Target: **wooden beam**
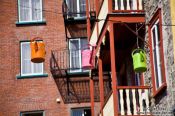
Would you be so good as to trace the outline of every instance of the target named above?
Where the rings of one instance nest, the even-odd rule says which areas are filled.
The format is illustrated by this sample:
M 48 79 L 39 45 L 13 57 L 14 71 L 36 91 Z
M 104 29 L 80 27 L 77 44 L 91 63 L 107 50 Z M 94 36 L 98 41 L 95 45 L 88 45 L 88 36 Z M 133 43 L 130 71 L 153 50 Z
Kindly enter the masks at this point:
M 104 89 L 103 76 L 103 72 L 102 61 L 99 57 L 98 62 L 98 68 L 99 72 L 98 70 L 99 76 L 99 84 L 100 96 L 100 100 L 101 110 L 102 116 L 103 116 L 103 112 L 104 98 Z
M 145 19 L 144 15 L 139 15 L 141 14 L 137 15 L 138 14 L 134 15 L 132 14 L 124 15 L 116 14 L 118 15 L 111 14 L 107 20 L 111 21 L 115 23 L 116 22 L 117 23 L 118 22 L 133 23 L 145 23 Z
M 91 26 L 90 22 L 90 18 L 89 7 L 89 0 L 86 0 L 86 14 L 87 20 L 86 18 L 87 22 L 87 34 L 88 42 L 90 40 L 91 32 L 90 26 Z
M 115 63 L 116 65 L 115 59 L 116 61 L 115 57 L 115 53 L 114 38 L 114 24 L 115 23 L 111 22 L 109 24 L 110 29 L 109 27 L 110 39 L 110 48 L 111 62 L 111 70 L 112 84 L 113 98 L 114 112 L 114 116 L 118 116 L 118 111 L 117 113 L 118 109 L 118 100 L 117 102 L 118 98 L 117 93 L 117 88 L 116 90 L 117 86 L 116 87 L 117 83 L 117 79 L 116 72 L 116 67 Z
M 91 116 L 95 116 L 94 111 L 94 81 L 92 77 L 90 77 L 90 93 L 91 107 Z

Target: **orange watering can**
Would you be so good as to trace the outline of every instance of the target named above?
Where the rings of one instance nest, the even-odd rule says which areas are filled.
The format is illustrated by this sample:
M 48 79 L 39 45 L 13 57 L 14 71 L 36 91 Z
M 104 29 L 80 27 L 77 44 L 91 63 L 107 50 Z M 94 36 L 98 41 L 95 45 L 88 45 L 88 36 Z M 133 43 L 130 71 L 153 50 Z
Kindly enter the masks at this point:
M 30 43 L 31 51 L 31 61 L 34 63 L 41 63 L 45 61 L 45 55 L 46 53 L 45 49 L 45 45 L 43 41 L 37 41 L 35 40 L 39 38 L 40 39 L 39 37 L 35 37 L 37 38 L 33 38 Z

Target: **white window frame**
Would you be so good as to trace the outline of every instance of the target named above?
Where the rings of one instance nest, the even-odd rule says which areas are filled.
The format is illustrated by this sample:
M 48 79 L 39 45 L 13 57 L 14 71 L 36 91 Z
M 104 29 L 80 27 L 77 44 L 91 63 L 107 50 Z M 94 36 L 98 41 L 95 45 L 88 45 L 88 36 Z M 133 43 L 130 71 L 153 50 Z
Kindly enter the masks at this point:
M 30 19 L 29 17 L 30 20 L 26 21 L 22 21 L 21 18 L 21 14 L 20 13 L 21 7 L 26 7 L 21 5 L 20 4 L 20 0 L 18 0 L 18 16 L 19 20 L 18 18 L 19 22 L 34 22 L 43 21 L 43 14 L 42 10 L 43 10 L 42 0 L 40 0 L 40 8 L 39 12 L 41 12 L 40 15 L 40 19 L 34 20 L 32 20 L 32 7 L 31 3 L 32 5 L 32 0 L 28 0 L 31 1 L 28 3 L 30 3 L 29 7 L 31 7 L 30 10 L 30 17 L 29 15 Z
M 40 75 L 44 74 L 44 64 L 42 63 L 41 67 L 42 71 L 39 73 L 34 73 L 34 65 L 36 64 L 30 61 L 31 63 L 31 73 L 23 73 L 23 69 L 22 71 L 23 67 L 23 64 L 22 66 L 23 62 L 22 57 L 23 56 L 22 51 L 22 45 L 25 44 L 30 44 L 30 42 L 20 42 L 20 48 L 21 62 L 20 60 L 21 64 L 21 71 L 20 69 L 21 74 L 20 72 L 21 76 L 25 76 L 36 75 Z M 29 52 L 30 54 L 32 53 L 30 52 Z M 30 60 L 30 59 L 29 58 L 29 60 Z
M 161 65 L 162 65 L 160 61 L 161 59 L 160 49 L 159 45 L 160 47 L 159 43 L 160 45 L 159 40 L 161 38 L 157 38 L 161 36 L 157 34 L 161 33 L 162 32 L 159 32 L 159 30 L 160 26 L 158 29 L 157 25 L 159 24 L 159 19 L 157 19 L 157 20 L 151 28 L 152 45 L 153 58 L 154 68 L 154 74 L 155 82 L 156 90 L 160 88 L 162 86 L 163 82 L 163 76 L 161 72 Z M 155 38 L 154 38 L 153 30 L 155 30 Z M 154 40 L 155 39 L 156 45 L 155 46 Z M 156 52 L 156 56 L 154 54 L 154 52 Z M 155 62 L 155 56 L 156 58 L 157 58 Z
M 78 50 L 79 54 L 79 61 L 80 69 L 70 69 L 71 74 L 73 72 L 82 72 L 82 62 L 81 64 L 82 59 L 81 54 L 81 49 L 80 51 L 81 47 L 81 43 L 80 38 L 76 39 L 69 39 L 69 51 L 70 53 L 69 52 L 70 56 L 69 55 L 70 63 L 70 67 L 72 67 L 72 61 L 71 48 L 71 43 L 70 42 L 73 41 L 77 41 L 78 39 L 79 49 L 78 47 L 79 52 Z
M 77 9 L 76 9 L 78 14 L 75 14 L 77 15 L 73 18 L 78 19 L 79 18 L 86 17 L 86 15 L 82 16 L 80 15 L 80 11 L 81 5 L 86 5 L 86 3 L 84 4 L 80 4 L 80 1 L 82 0 L 76 0 Z M 72 0 L 66 0 L 66 1 L 69 5 L 70 3 L 68 2 Z

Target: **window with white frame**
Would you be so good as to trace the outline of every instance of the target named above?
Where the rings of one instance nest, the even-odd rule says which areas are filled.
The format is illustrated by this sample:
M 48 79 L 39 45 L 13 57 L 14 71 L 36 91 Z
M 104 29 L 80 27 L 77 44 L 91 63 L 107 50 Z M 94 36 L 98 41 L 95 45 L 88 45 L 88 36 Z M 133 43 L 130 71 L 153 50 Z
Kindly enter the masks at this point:
M 154 74 L 156 82 L 156 89 L 158 89 L 162 84 L 163 82 L 162 75 L 163 77 L 162 72 L 162 64 L 161 59 L 160 44 L 160 34 L 159 29 L 160 31 L 159 27 L 160 29 L 159 24 L 159 20 L 157 20 L 154 25 L 151 29 L 152 41 L 152 48 L 153 54 L 154 70 Z
M 88 47 L 88 43 L 87 39 L 81 39 L 77 38 L 79 39 L 69 39 L 69 52 L 70 56 L 69 54 L 70 58 L 70 72 L 80 72 L 84 70 L 82 70 L 82 66 L 81 61 L 82 63 L 81 51 L 82 49 L 86 49 Z
M 165 72 L 164 55 L 163 43 L 162 28 L 162 24 L 161 9 L 158 9 L 154 16 L 153 17 L 150 22 L 149 29 L 149 36 L 150 34 L 149 40 L 151 44 L 150 47 L 151 65 L 152 77 L 153 91 L 153 95 L 155 96 L 159 93 L 166 88 L 166 81 Z
M 69 9 L 69 13 L 72 13 L 73 16 L 78 18 L 79 17 L 85 17 L 86 16 L 85 11 L 86 13 L 86 0 L 67 0 L 68 7 Z
M 31 22 L 42 21 L 42 0 L 18 0 L 18 10 L 19 18 L 19 22 Z
M 21 76 L 34 75 L 39 75 L 43 74 L 43 63 L 35 63 L 31 62 L 31 55 L 30 42 L 22 42 L 20 43 L 21 53 Z

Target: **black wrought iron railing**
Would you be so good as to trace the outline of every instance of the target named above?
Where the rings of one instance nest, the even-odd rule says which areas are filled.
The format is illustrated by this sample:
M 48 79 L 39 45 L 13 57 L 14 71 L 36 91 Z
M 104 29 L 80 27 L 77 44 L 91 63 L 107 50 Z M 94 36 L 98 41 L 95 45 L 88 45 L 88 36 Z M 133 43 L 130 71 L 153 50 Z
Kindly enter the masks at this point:
M 81 70 L 82 68 L 82 50 L 69 50 L 65 49 L 67 50 L 56 50 L 52 51 L 53 56 L 54 56 L 57 63 L 57 64 L 61 70 L 67 69 L 69 71 Z
M 86 17 L 86 0 L 64 0 L 63 3 L 63 8 L 62 6 L 64 17 L 67 19 L 71 19 L 71 18 L 75 19 Z M 89 1 L 89 7 L 90 13 L 95 12 L 95 6 L 94 1 Z

